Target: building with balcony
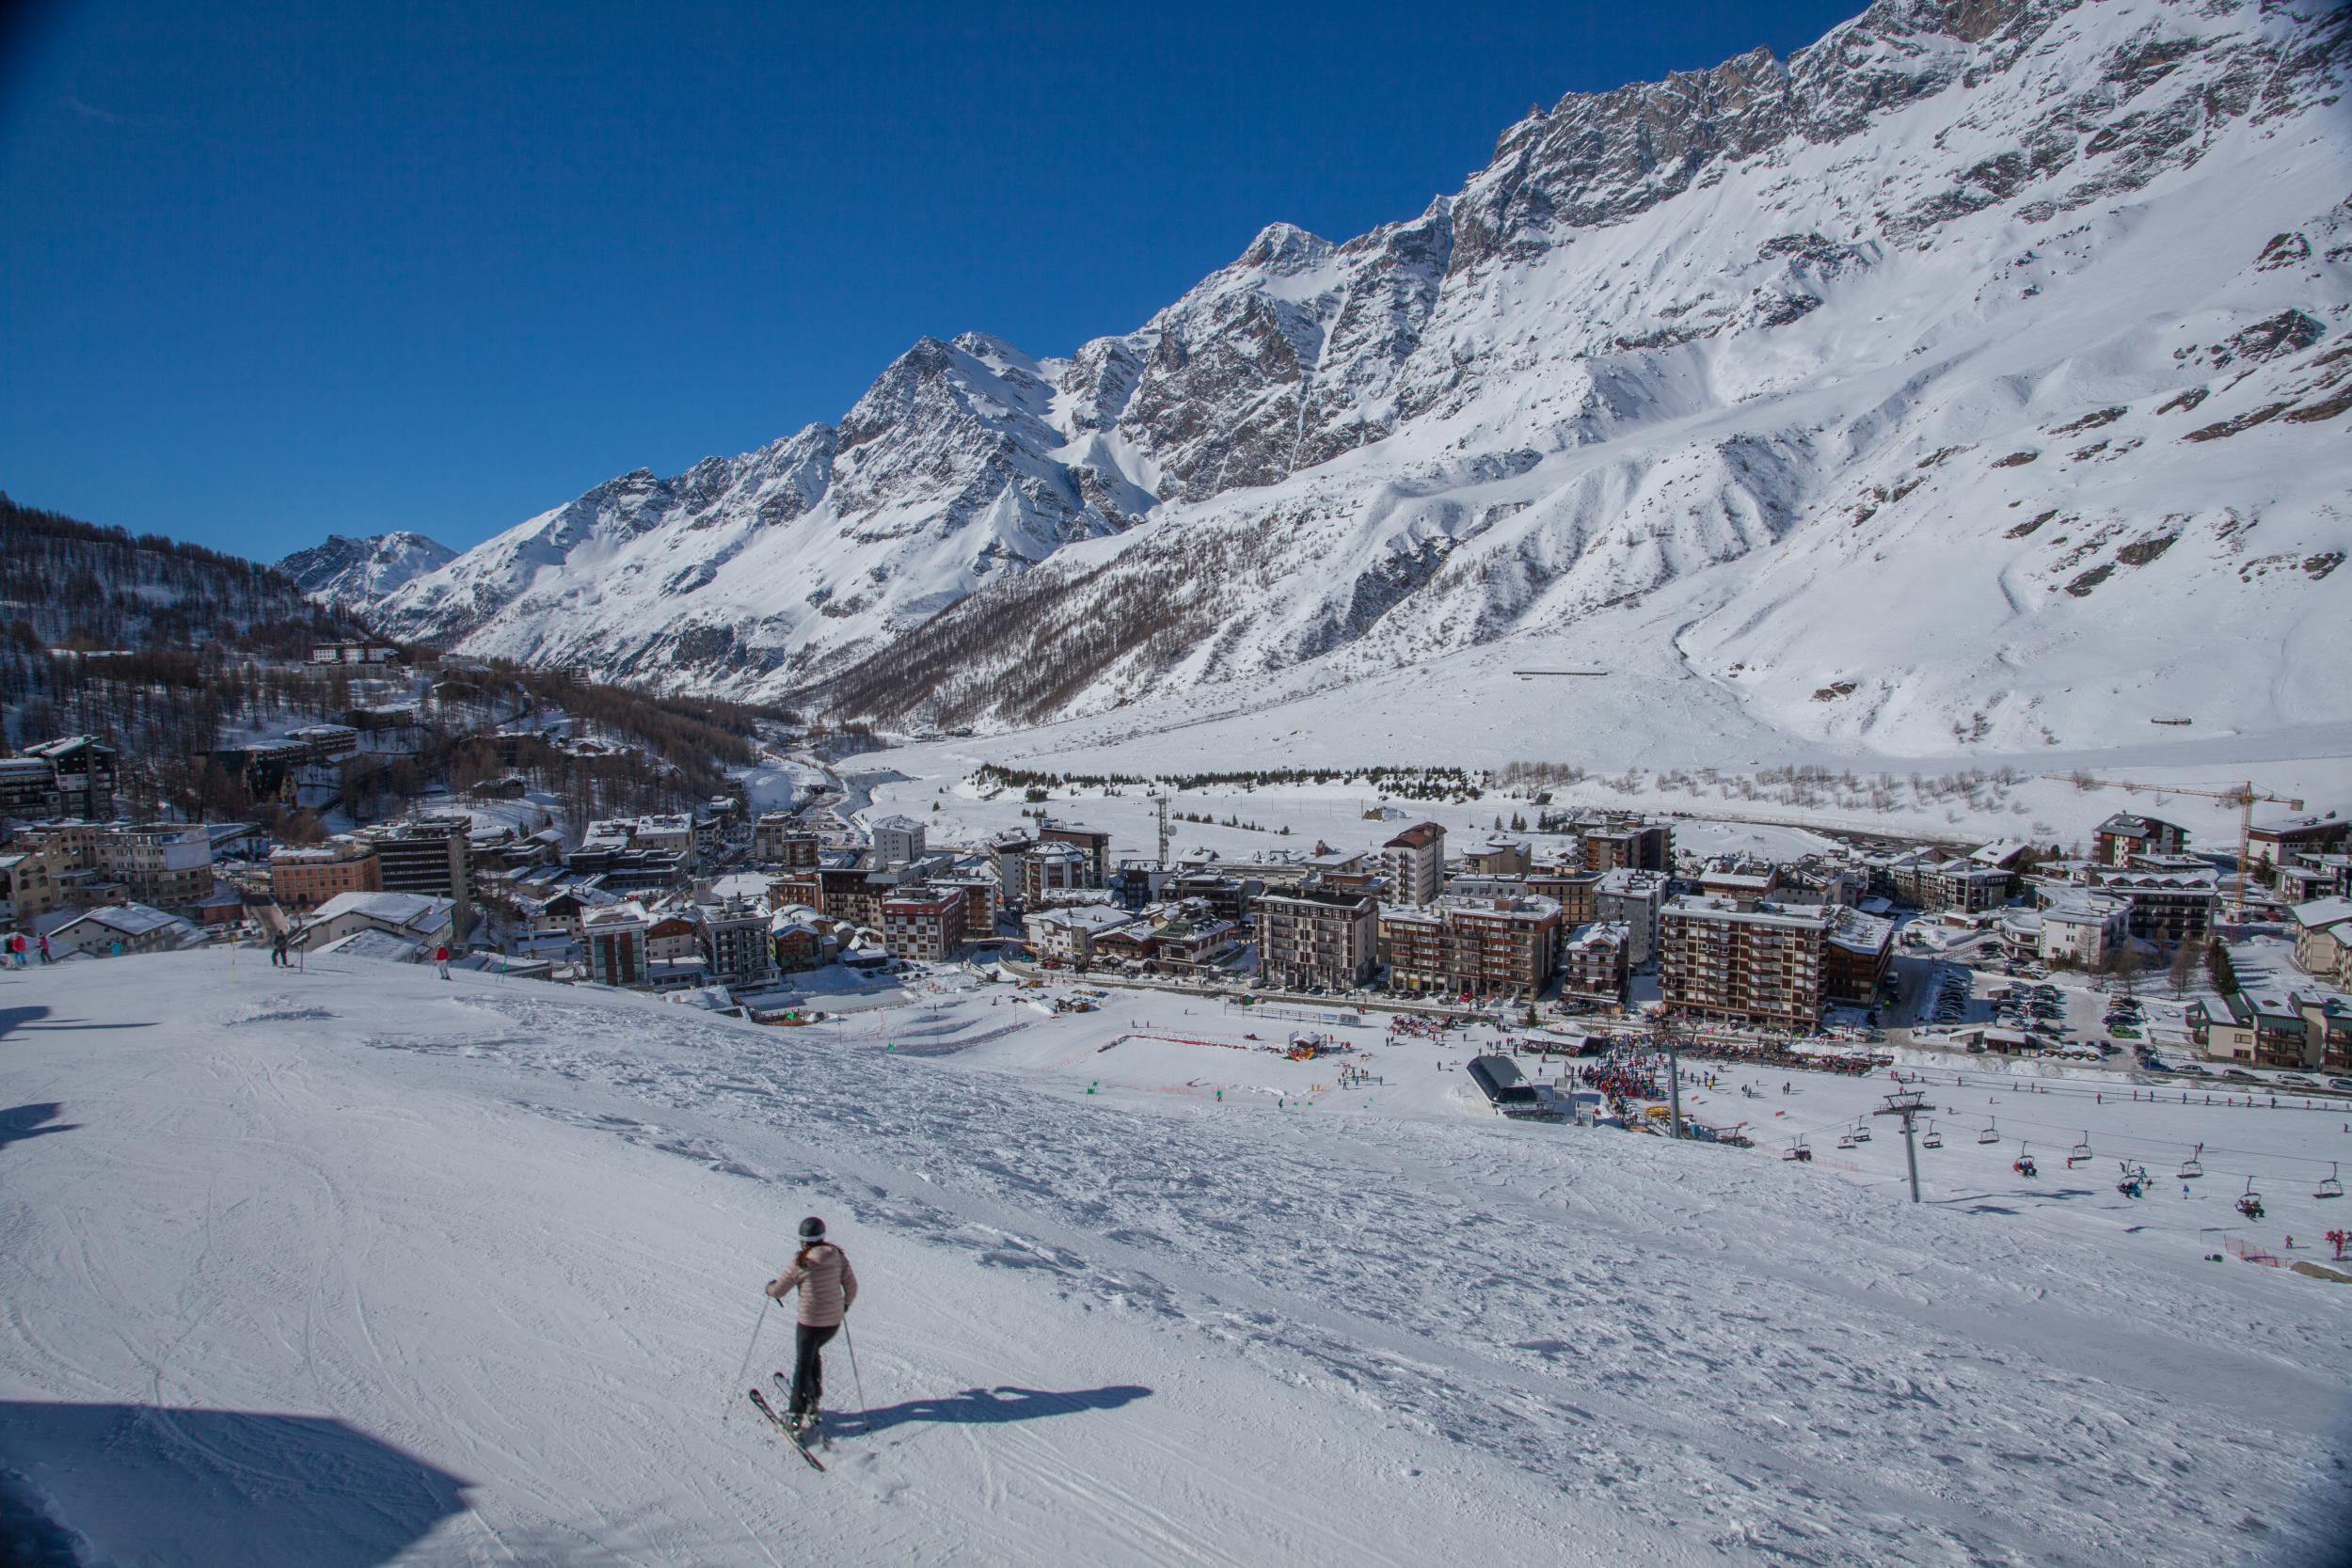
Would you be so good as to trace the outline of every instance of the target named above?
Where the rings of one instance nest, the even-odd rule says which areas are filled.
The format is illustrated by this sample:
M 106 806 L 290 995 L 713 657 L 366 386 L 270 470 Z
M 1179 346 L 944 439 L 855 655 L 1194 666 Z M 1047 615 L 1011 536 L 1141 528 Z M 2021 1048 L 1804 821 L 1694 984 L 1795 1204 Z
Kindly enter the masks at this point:
M 1818 1026 L 1828 999 L 1827 946 L 1838 911 L 1826 906 L 1788 907 L 1700 896 L 1671 899 L 1661 911 L 1661 995 L 1671 1008 L 1698 1016 L 1806 1033 Z
M 1376 966 L 1379 907 L 1368 894 L 1307 882 L 1290 890 L 1265 892 L 1254 902 L 1262 974 L 1265 985 L 1281 990 L 1352 990 L 1371 980 Z

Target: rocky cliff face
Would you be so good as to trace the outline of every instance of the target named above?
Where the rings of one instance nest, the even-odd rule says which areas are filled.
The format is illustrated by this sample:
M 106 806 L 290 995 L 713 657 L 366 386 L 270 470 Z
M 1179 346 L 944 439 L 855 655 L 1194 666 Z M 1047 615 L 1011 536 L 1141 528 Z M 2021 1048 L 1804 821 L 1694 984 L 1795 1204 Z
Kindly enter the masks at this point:
M 332 610 L 371 607 L 410 581 L 453 561 L 457 553 L 421 533 L 398 531 L 370 537 L 330 535 L 323 544 L 292 554 L 276 563 L 314 602 Z
M 1141 327 L 1045 362 L 977 334 L 910 349 L 839 422 L 671 481 L 627 475 L 403 588 L 379 611 L 407 633 L 746 692 L 822 686 L 845 709 L 887 720 L 1018 722 L 1238 682 L 1342 679 L 1485 643 L 1591 627 L 1666 593 L 1690 600 L 1674 642 L 1695 674 L 1793 728 L 1913 746 L 1959 729 L 2038 740 L 2076 667 L 2020 668 L 2177 597 L 2191 633 L 2244 611 L 2280 628 L 2343 597 L 2346 578 L 2277 562 L 2342 559 L 2341 465 L 2352 251 L 2346 240 L 2352 23 L 2342 7 L 2211 0 L 1884 0 L 1785 62 L 1761 50 L 1704 71 L 1562 101 L 1503 132 L 1488 166 L 1417 216 L 1339 245 L 1282 224 Z M 1899 667 L 1884 691 L 1825 667 L 1841 660 Z M 1947 608 L 1923 620 L 1886 599 L 1900 584 Z

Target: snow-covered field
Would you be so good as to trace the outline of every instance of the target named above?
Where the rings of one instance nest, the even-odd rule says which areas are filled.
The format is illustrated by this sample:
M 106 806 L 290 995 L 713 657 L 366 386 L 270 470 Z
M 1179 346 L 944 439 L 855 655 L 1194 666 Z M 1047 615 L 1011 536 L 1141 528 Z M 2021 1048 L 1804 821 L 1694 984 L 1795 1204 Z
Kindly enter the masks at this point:
M 913 1006 L 800 1032 L 767 1031 L 638 998 L 331 960 L 294 976 L 215 953 L 80 964 L 0 978 L 0 1469 L 95 1562 L 353 1568 L 382 1563 L 1425 1562 L 2103 1563 L 2319 1560 L 2344 1496 L 2351 1288 L 2205 1256 L 2241 1169 L 2259 1173 L 2275 1219 L 2310 1257 L 2308 1174 L 2351 1141 L 2339 1117 L 1941 1086 L 1936 1097 L 2052 1132 L 2041 1180 L 2019 1182 L 2001 1149 L 1957 1141 L 1926 1160 L 1927 1204 L 1901 1202 L 1892 1137 L 1805 1168 L 1756 1152 L 1496 1121 L 1463 1108 L 1462 1048 L 1359 1034 L 1381 1085 L 1334 1092 L 1335 1068 L 1236 1049 L 1268 1027 L 1188 999 L 1112 993 L 1103 1012 L 1048 1018 L 1003 987 L 922 993 Z M 864 1387 L 837 1345 L 827 1402 L 845 1413 L 825 1477 L 801 1467 L 740 1402 L 734 1374 L 795 1220 L 828 1215 L 866 1285 L 853 1321 Z M 1883 1085 L 1805 1074 L 1749 1118 L 1831 1130 L 1868 1108 Z M 2132 1203 L 2112 1192 L 2117 1152 L 2158 1162 L 2182 1139 L 2208 1143 L 2205 1191 Z M 2068 1174 L 2056 1146 L 2087 1123 L 2101 1162 Z M 1691 1097 L 1711 1120 L 1755 1105 L 1729 1086 Z M 769 1322 L 754 1367 L 778 1365 L 786 1340 Z

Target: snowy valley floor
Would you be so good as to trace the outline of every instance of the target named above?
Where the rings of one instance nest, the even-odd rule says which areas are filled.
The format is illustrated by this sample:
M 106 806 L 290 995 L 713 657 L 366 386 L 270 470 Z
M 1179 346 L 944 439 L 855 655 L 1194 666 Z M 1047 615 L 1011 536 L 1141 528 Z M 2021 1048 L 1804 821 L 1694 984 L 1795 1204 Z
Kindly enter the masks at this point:
M 1376 1090 L 1318 1093 L 1336 1069 L 1237 1051 L 1239 1022 L 1118 995 L 1105 1013 L 1045 1020 L 997 990 L 800 1032 L 764 1030 L 637 998 L 351 962 L 292 975 L 214 951 L 0 974 L 0 1520 L 42 1514 L 66 1562 L 361 1568 L 379 1564 L 1219 1563 L 2185 1563 L 2328 1561 L 2345 1496 L 2352 1289 L 2201 1255 L 2229 1194 L 2133 1207 L 2113 1194 L 2112 1160 L 2021 1186 L 1989 1147 L 1929 1167 L 1929 1204 L 1901 1203 L 1884 1134 L 1849 1172 L 1602 1131 L 1510 1126 L 1464 1111 L 1438 1047 L 1375 1044 Z M 760 1425 L 734 1381 L 769 1276 L 803 1212 L 827 1214 L 866 1286 L 853 1321 L 869 1430 L 846 1416 L 828 1476 L 808 1472 Z M 2286 1165 L 2352 1146 L 2334 1117 L 2099 1105 L 2092 1136 L 2158 1150 L 2184 1134 Z M 1826 1127 L 1867 1108 L 1883 1085 L 1805 1077 L 1791 1114 Z M 855 1412 L 857 1381 L 835 1345 L 827 1403 Z M 783 1365 L 789 1337 L 771 1316 L 754 1370 Z M 2072 1127 L 2088 1113 L 2036 1098 L 2032 1118 Z

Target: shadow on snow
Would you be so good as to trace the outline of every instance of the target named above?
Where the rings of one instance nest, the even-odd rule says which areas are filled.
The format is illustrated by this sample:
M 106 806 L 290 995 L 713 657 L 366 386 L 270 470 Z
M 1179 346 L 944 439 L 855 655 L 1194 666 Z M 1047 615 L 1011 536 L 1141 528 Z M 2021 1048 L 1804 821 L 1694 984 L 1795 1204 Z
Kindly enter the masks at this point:
M 0 1402 L 0 1562 L 67 1567 L 84 1561 L 167 1562 L 199 1568 L 374 1568 L 403 1554 L 444 1520 L 468 1511 L 462 1480 L 332 1418 L 297 1415 L 113 1404 Z
M 1115 1409 L 1152 1394 L 1152 1389 L 1137 1386 L 1109 1386 L 1099 1388 L 1058 1392 L 1007 1386 L 986 1389 L 972 1388 L 949 1397 L 915 1400 L 867 1411 L 859 1419 L 859 1431 L 875 1432 L 911 1423 L 994 1424 L 1035 1419 L 1092 1410 Z

